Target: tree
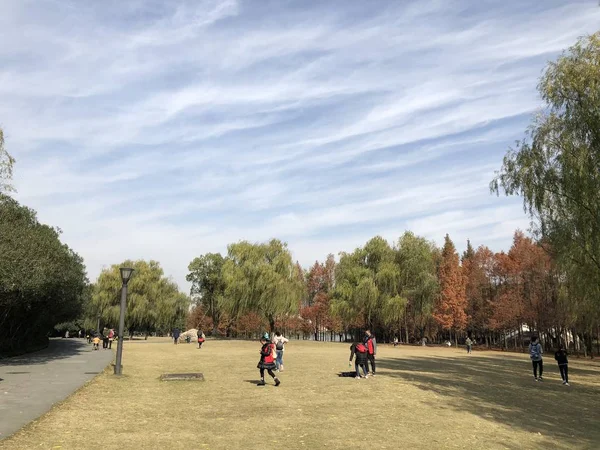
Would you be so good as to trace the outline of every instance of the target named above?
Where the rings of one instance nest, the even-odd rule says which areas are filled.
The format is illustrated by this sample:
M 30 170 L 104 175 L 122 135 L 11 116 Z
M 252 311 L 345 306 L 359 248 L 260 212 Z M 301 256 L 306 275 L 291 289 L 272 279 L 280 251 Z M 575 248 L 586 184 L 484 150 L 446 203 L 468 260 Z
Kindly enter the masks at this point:
M 479 335 L 484 335 L 488 338 L 487 333 L 492 312 L 492 303 L 493 287 L 492 283 L 495 260 L 493 252 L 485 246 L 480 246 L 475 252 L 470 242 L 468 242 L 467 249 L 463 255 L 462 261 L 462 265 L 465 277 L 465 291 L 467 303 L 466 311 L 468 323 L 467 328 L 475 333 Z
M 60 230 L 39 223 L 35 211 L 21 205 L 10 197 L 0 193 L 0 354 L 8 354 L 25 350 L 47 342 L 46 336 L 57 323 L 73 321 L 80 315 L 88 293 L 86 273 L 82 258 L 60 241 Z
M 319 340 L 319 332 L 327 328 L 331 328 L 332 323 L 330 299 L 331 301 L 331 292 L 333 288 L 335 280 L 335 261 L 333 255 L 329 254 L 325 263 L 316 262 L 306 274 L 305 282 L 306 286 L 307 301 L 300 311 L 303 319 L 308 320 L 315 340 Z
M 434 312 L 433 317 L 444 330 L 455 330 L 455 342 L 457 342 L 456 332 L 462 331 L 466 328 L 467 316 L 465 312 L 466 307 L 465 282 L 464 276 L 455 247 L 448 234 L 446 234 L 444 246 L 442 250 L 442 258 L 439 273 L 440 287 L 441 289 L 439 299 Z
M 581 39 L 554 62 L 549 63 L 537 87 L 547 108 L 536 117 L 525 138 L 506 154 L 500 171 L 491 183 L 491 190 L 498 194 L 502 189 L 506 195 L 522 195 L 524 207 L 534 221 L 533 227 L 537 237 L 551 249 L 568 280 L 570 298 L 578 303 L 577 309 L 583 312 L 581 324 L 590 336 L 594 325 L 600 322 L 600 206 L 600 99 L 600 32 Z
M 334 301 L 331 307 L 333 314 L 340 319 L 342 323 L 359 327 L 368 327 L 374 330 L 384 330 L 385 326 L 398 323 L 404 315 L 407 299 L 401 294 L 400 269 L 395 260 L 394 251 L 384 238 L 377 236 L 367 242 L 363 248 L 358 248 L 352 254 L 342 253 L 336 271 L 336 277 L 334 293 Z
M 209 253 L 194 259 L 188 266 L 189 273 L 186 277 L 186 280 L 191 283 L 191 295 L 198 297 L 197 305 L 203 305 L 203 309 L 212 319 L 213 332 L 215 332 L 220 320 L 221 311 L 218 306 L 222 299 L 225 289 L 225 283 L 223 278 L 222 269 L 226 259 L 219 253 Z
M 3 130 L 0 128 L 0 194 L 15 191 L 11 183 L 13 174 L 13 168 L 15 161 L 13 157 L 7 152 L 4 146 L 5 141 L 4 140 Z
M 120 302 L 122 283 L 119 268 L 126 266 L 134 267 L 134 271 L 128 284 L 128 300 L 125 319 L 125 325 L 131 337 L 135 331 L 143 331 L 147 334 L 155 330 L 168 331 L 175 327 L 183 328 L 190 303 L 189 297 L 179 291 L 177 285 L 166 277 L 158 261 L 125 261 L 102 271 L 94 287 L 92 298 L 92 310 L 100 314 L 103 322 L 113 327 L 118 324 L 120 312 Z
M 202 305 L 195 305 L 189 312 L 187 316 L 186 323 L 186 328 L 189 329 L 195 328 L 201 330 L 217 329 L 218 324 L 214 326 L 212 319 L 208 316 L 204 310 Z
M 219 305 L 226 312 L 234 318 L 238 318 L 250 312 L 254 312 L 265 319 L 269 325 L 271 331 L 274 331 L 276 317 L 297 312 L 299 306 L 303 288 L 300 275 L 288 249 L 286 244 L 274 239 L 267 243 L 261 244 L 253 244 L 246 241 L 228 245 L 228 256 L 222 269 L 225 286 L 225 293 Z
M 425 335 L 426 326 L 430 320 L 434 304 L 439 292 L 439 285 L 437 277 L 437 255 L 439 251 L 434 243 L 428 241 L 424 238 L 417 236 L 411 232 L 407 231 L 400 238 L 397 245 L 395 259 L 398 265 L 400 273 L 400 290 L 407 300 L 404 329 L 406 341 L 409 342 L 409 321 L 412 328 L 412 332 L 415 338 L 422 339 Z

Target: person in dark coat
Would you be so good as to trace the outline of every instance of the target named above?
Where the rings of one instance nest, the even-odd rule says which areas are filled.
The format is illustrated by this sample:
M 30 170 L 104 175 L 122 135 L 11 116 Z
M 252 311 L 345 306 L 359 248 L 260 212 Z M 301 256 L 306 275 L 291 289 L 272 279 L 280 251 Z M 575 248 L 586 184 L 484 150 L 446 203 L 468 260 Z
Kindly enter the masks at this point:
M 264 333 L 260 341 L 261 343 L 261 348 L 260 352 L 261 358 L 257 366 L 260 371 L 261 381 L 256 385 L 261 386 L 265 385 L 264 373 L 266 369 L 267 373 L 274 379 L 275 386 L 279 386 L 281 383 L 279 379 L 275 375 L 273 371 L 276 367 L 274 352 L 275 354 L 275 344 L 272 343 L 268 333 Z
M 369 377 L 367 363 L 368 365 L 367 352 L 367 348 L 364 344 L 360 343 L 353 343 L 350 348 L 351 352 L 349 361 L 349 365 L 350 365 L 355 356 L 355 370 L 356 374 L 355 379 L 361 379 L 359 368 L 362 368 L 365 378 Z
M 173 331 L 172 335 L 174 342 L 175 345 L 177 345 L 179 340 L 180 334 L 180 330 L 177 328 L 176 327 Z
M 568 353 L 561 344 L 558 350 L 555 354 L 555 360 L 557 361 L 562 380 L 563 380 L 563 385 L 569 386 L 568 377 Z

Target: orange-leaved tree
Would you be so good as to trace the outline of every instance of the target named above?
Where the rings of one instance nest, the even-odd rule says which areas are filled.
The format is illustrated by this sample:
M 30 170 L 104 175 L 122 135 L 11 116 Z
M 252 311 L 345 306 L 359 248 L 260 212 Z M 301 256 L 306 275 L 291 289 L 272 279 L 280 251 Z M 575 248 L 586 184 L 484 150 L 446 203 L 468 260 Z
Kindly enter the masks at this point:
M 455 343 L 457 343 L 457 333 L 465 329 L 467 322 L 467 315 L 465 311 L 467 304 L 465 290 L 466 286 L 465 279 L 462 268 L 459 261 L 459 256 L 453 243 L 448 234 L 445 237 L 445 242 L 442 251 L 442 258 L 439 271 L 440 291 L 440 295 L 433 316 L 442 329 L 454 332 Z

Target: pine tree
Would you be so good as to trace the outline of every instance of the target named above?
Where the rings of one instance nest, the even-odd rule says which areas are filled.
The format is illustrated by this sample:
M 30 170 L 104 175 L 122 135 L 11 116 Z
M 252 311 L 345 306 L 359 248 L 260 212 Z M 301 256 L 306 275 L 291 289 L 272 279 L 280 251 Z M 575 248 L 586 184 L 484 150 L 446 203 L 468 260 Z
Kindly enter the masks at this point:
M 467 322 L 466 307 L 465 280 L 462 268 L 459 262 L 459 256 L 456 251 L 455 247 L 449 236 L 450 235 L 446 235 L 439 272 L 439 276 L 441 291 L 433 316 L 440 326 L 446 330 L 454 330 L 455 334 L 455 344 L 457 341 L 457 332 L 465 330 Z

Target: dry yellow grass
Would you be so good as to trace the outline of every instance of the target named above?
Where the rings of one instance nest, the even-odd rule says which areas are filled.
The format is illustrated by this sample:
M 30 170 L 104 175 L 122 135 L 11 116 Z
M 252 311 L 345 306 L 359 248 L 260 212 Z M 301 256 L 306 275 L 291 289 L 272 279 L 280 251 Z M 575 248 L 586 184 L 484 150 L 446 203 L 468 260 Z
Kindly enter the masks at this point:
M 240 341 L 208 341 L 201 351 L 192 344 L 173 345 L 165 340 L 153 339 L 146 342 L 125 342 L 123 378 L 114 378 L 109 369 L 40 419 L 0 444 L 1 449 L 257 449 L 315 449 L 319 448 L 416 449 L 458 448 L 465 449 L 600 448 L 600 365 L 573 359 L 570 366 L 572 387 L 564 387 L 560 382 L 557 368 L 551 358 L 546 359 L 546 381 L 538 384 L 533 381 L 527 356 L 476 351 L 472 356 L 456 349 L 379 346 L 377 378 L 364 380 L 336 377 L 337 372 L 348 370 L 348 344 L 293 342 L 287 347 L 281 386 L 256 387 L 259 343 Z M 204 372 L 206 382 L 160 382 L 159 375 L 170 372 Z

